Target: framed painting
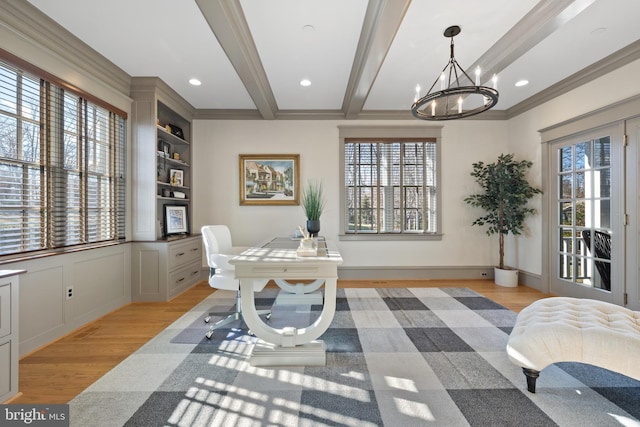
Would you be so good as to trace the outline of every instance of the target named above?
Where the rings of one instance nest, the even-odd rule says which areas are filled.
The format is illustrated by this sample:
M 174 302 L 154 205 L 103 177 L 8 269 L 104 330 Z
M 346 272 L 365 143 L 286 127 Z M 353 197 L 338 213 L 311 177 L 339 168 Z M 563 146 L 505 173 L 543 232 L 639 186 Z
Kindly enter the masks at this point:
M 240 154 L 239 159 L 240 186 L 239 184 L 240 205 L 299 205 L 299 154 Z
M 187 205 L 174 205 L 164 204 L 164 220 L 165 236 L 180 234 L 189 234 L 189 223 Z

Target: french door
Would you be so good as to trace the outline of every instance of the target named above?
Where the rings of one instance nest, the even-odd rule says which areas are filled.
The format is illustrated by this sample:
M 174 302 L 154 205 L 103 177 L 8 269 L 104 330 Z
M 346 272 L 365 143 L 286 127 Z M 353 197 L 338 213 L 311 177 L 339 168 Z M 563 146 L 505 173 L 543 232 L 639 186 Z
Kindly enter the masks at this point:
M 623 305 L 625 292 L 625 158 L 623 138 L 623 123 L 600 128 L 552 142 L 549 147 L 549 243 L 548 259 L 550 292 L 558 295 L 597 299 Z

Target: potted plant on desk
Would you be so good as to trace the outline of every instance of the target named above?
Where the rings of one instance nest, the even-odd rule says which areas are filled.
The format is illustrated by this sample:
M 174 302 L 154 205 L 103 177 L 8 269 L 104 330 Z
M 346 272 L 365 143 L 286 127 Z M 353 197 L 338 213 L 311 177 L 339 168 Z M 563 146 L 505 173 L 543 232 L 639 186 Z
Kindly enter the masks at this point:
M 301 202 L 306 215 L 307 221 L 306 226 L 308 231 L 312 236 L 316 237 L 320 229 L 320 217 L 324 209 L 325 203 L 322 182 L 309 181 L 304 189 L 303 187 Z
M 486 233 L 490 235 L 499 234 L 499 267 L 494 268 L 494 280 L 496 284 L 503 286 L 517 286 L 517 270 L 504 268 L 504 237 L 510 232 L 514 235 L 520 235 L 524 228 L 525 216 L 536 213 L 533 208 L 528 207 L 528 202 L 534 195 L 543 192 L 539 189 L 531 186 L 525 176 L 526 172 L 532 165 L 531 161 L 516 161 L 513 154 L 501 154 L 496 162 L 488 164 L 481 162 L 474 163 L 471 174 L 482 189 L 482 193 L 471 195 L 464 199 L 467 204 L 484 209 L 487 213 L 474 221 L 472 225 L 488 226 Z

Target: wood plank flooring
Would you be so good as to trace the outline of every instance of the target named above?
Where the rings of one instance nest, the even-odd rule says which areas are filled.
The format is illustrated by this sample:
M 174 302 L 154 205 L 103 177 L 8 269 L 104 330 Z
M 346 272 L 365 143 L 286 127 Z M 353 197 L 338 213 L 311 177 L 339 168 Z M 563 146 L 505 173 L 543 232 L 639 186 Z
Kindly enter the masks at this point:
M 133 303 L 121 308 L 22 358 L 19 363 L 19 395 L 10 402 L 20 404 L 49 404 L 66 403 L 77 395 L 210 294 L 212 290 L 206 282 L 202 282 L 166 303 Z M 338 286 L 342 288 L 351 287 L 467 287 L 516 312 L 536 300 L 549 296 L 531 288 L 523 286 L 508 288 L 497 286 L 488 280 L 434 280 L 396 281 L 392 280 L 370 281 L 339 280 Z

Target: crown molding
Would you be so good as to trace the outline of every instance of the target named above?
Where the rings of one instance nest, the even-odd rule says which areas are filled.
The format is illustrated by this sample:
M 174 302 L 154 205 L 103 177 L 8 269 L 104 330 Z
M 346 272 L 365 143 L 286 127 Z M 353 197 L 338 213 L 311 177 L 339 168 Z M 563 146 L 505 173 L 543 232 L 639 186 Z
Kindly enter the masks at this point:
M 258 110 L 252 109 L 196 109 L 193 118 L 195 120 L 263 120 L 264 118 Z
M 562 95 L 591 81 L 603 76 L 640 58 L 640 39 L 628 45 L 622 49 L 583 69 L 512 107 L 507 110 L 507 119 L 512 118 Z
M 87 76 L 92 80 L 111 88 L 119 93 L 128 95 L 131 77 L 125 72 L 106 58 L 101 55 L 27 1 L 1 1 L 0 6 L 0 27 L 11 32 L 13 36 L 24 41 L 69 64 L 79 73 Z M 24 58 L 25 52 L 14 46 L 2 46 L 3 48 L 13 54 L 26 60 L 41 68 L 47 68 L 37 62 L 38 56 L 42 59 L 41 55 L 35 55 L 35 58 Z
M 187 120 L 191 120 L 196 112 L 195 108 L 161 79 L 158 77 L 134 77 L 131 79 L 130 92 L 133 98 L 135 93 L 147 93 L 155 97 L 161 102 Z

